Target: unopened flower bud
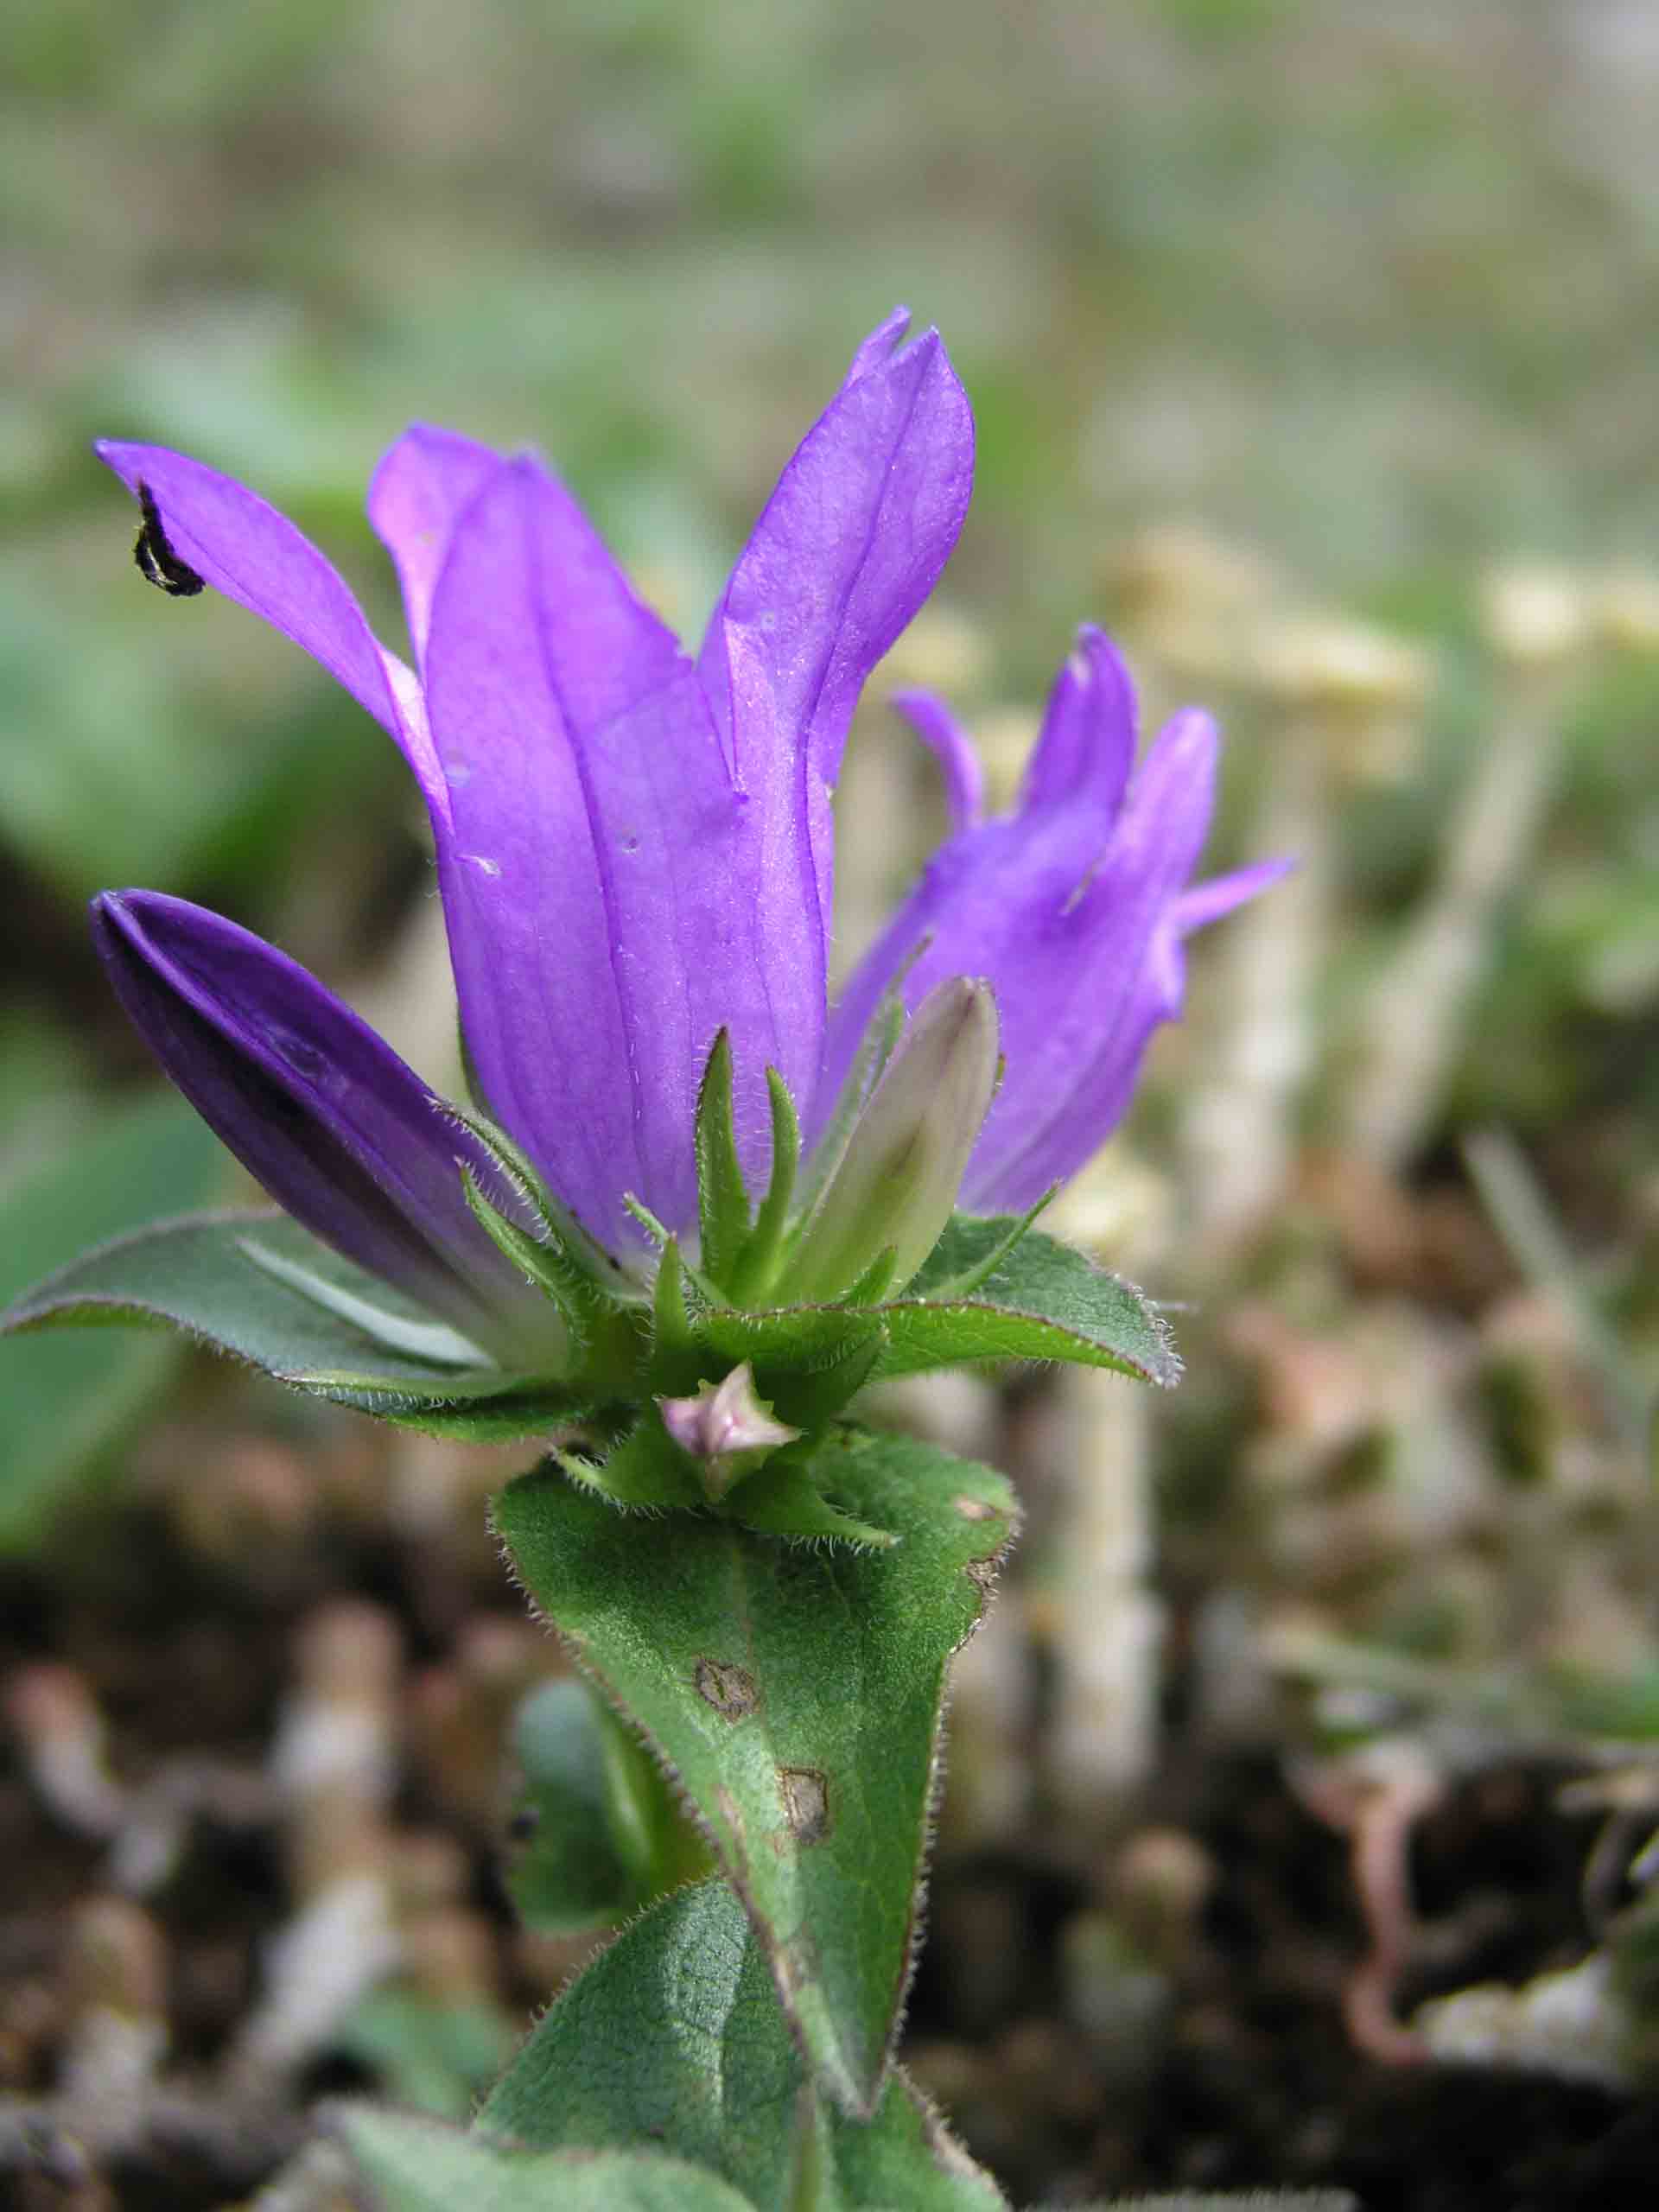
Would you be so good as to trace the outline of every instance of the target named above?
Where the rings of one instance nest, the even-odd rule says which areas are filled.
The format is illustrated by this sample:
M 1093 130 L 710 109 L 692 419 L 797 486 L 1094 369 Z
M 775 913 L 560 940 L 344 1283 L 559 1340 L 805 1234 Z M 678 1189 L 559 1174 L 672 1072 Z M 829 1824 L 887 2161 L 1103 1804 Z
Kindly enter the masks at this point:
M 1295 617 L 1268 631 L 1260 647 L 1257 668 L 1260 681 L 1268 693 L 1288 705 L 1339 716 L 1365 717 L 1381 714 L 1413 712 L 1421 705 L 1429 688 L 1432 671 L 1427 655 L 1413 642 L 1347 616 L 1312 614 Z
M 900 1288 L 918 1269 L 951 1218 L 963 1174 L 995 1091 L 999 1052 L 998 1021 L 993 993 L 985 982 L 957 977 L 936 987 L 917 1009 L 906 1034 L 865 1107 L 795 1256 L 789 1288 L 800 1300 L 834 1299 L 855 1284 L 887 1252 L 892 1255 L 887 1289 Z
M 1482 622 L 1492 650 L 1502 658 L 1517 666 L 1537 667 L 1565 661 L 1588 642 L 1592 614 L 1580 580 L 1568 569 L 1545 563 L 1517 563 L 1496 570 L 1485 579 L 1481 594 Z
M 801 1432 L 774 1419 L 770 1406 L 756 1394 L 752 1367 L 745 1361 L 717 1384 L 706 1384 L 695 1395 L 659 1401 L 664 1426 L 675 1444 L 702 1464 L 703 1483 L 711 1497 L 721 1496 L 734 1482 L 760 1465 L 773 1452 L 798 1440 Z

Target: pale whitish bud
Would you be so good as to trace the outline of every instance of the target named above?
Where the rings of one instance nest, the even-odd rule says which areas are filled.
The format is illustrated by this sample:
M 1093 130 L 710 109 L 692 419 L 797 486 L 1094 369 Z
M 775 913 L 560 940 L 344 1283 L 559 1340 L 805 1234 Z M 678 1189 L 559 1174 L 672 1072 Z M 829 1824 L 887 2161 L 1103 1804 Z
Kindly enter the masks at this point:
M 1294 618 L 1270 629 L 1262 644 L 1256 673 L 1264 690 L 1288 705 L 1356 717 L 1408 712 L 1421 706 L 1430 685 L 1431 669 L 1427 656 L 1410 642 L 1343 615 L 1311 615 Z
M 888 1291 L 907 1283 L 927 1256 L 951 1217 L 964 1172 L 995 1090 L 999 1053 L 997 1018 L 993 994 L 986 982 L 959 978 L 940 984 L 925 997 L 866 1106 L 794 1257 L 790 1281 L 791 1294 L 802 1300 L 831 1299 L 850 1288 L 887 1252 L 893 1254 Z
M 1518 666 L 1536 667 L 1567 659 L 1588 641 L 1592 612 L 1579 579 L 1571 571 L 1554 564 L 1518 563 L 1496 570 L 1485 579 L 1481 590 L 1481 610 L 1485 635 L 1494 653 Z
M 801 1432 L 774 1419 L 770 1405 L 757 1395 L 752 1368 L 745 1361 L 717 1384 L 707 1384 L 695 1395 L 659 1400 L 659 1408 L 666 1433 L 681 1449 L 702 1464 L 704 1484 L 712 1497 L 721 1495 L 736 1480 L 761 1464 L 772 1452 L 798 1440 Z

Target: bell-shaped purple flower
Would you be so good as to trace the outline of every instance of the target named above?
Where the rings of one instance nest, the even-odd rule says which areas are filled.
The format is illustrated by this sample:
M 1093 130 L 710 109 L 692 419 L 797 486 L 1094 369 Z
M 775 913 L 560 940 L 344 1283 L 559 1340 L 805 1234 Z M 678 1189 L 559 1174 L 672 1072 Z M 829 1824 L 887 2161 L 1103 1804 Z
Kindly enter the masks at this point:
M 697 1220 L 693 1128 L 700 1078 L 719 1029 L 731 1039 L 738 1153 L 752 1183 L 764 1183 L 771 1128 L 766 1069 L 776 1069 L 804 1109 L 822 1068 L 832 866 L 830 803 L 847 730 L 863 680 L 930 592 L 961 527 L 971 483 L 972 417 L 936 332 L 903 343 L 909 317 L 900 310 L 861 346 L 842 389 L 787 466 L 723 593 L 696 660 L 640 601 L 566 488 L 533 456 L 503 457 L 448 432 L 415 428 L 385 457 L 371 487 L 370 516 L 401 574 L 416 669 L 378 644 L 346 585 L 319 551 L 258 496 L 195 461 L 158 448 L 107 442 L 99 451 L 144 505 L 147 537 L 175 564 L 271 621 L 319 659 L 391 732 L 428 804 L 467 1046 L 486 1104 L 563 1203 L 607 1246 L 639 1250 L 640 1232 L 622 1204 L 631 1193 L 674 1230 Z M 205 1096 L 201 1035 L 171 1019 L 176 979 L 158 966 L 148 1011 L 143 951 L 126 946 L 118 969 L 124 1000 L 181 1087 Z M 327 1049 L 341 1010 L 315 984 L 315 1023 L 307 1024 L 293 972 L 283 966 L 280 1018 L 264 1001 L 276 968 L 244 961 L 226 1036 L 259 1033 L 270 1017 Z M 214 1126 L 287 1204 L 255 1103 L 238 1109 L 221 1083 Z M 338 1234 L 316 1190 L 302 1217 L 353 1256 L 367 1247 L 343 1182 Z M 383 1239 L 402 1236 L 391 1175 L 381 1175 Z M 211 917 L 172 925 L 215 958 Z
M 929 695 L 906 694 L 897 702 L 941 762 L 955 830 L 849 982 L 830 1027 L 823 1096 L 833 1096 L 882 996 L 895 985 L 913 1010 L 941 981 L 963 974 L 985 979 L 995 992 L 1001 1020 L 1005 1077 L 963 1180 L 962 1205 L 985 1214 L 1022 1211 L 1084 1163 L 1122 1116 L 1153 1030 L 1182 1008 L 1185 936 L 1254 896 L 1284 871 L 1275 861 L 1188 888 L 1213 811 L 1218 737 L 1211 718 L 1192 710 L 1174 716 L 1136 768 L 1136 702 L 1122 660 L 1100 631 L 1085 627 L 1057 681 L 1012 815 L 983 820 L 980 771 L 969 741 L 941 702 Z
M 1058 681 L 1015 813 L 983 822 L 972 750 L 938 701 L 903 702 L 944 768 L 956 830 L 830 1014 L 825 994 L 833 881 L 831 793 L 861 684 L 930 592 L 959 533 L 970 489 L 973 427 L 966 399 L 935 332 L 907 343 L 900 310 L 861 346 L 840 391 L 782 473 L 692 658 L 639 599 L 565 487 L 533 456 L 503 457 L 448 431 L 411 429 L 381 462 L 368 506 L 403 582 L 413 666 L 377 641 L 349 588 L 318 550 L 261 498 L 199 462 L 159 448 L 110 442 L 99 450 L 141 501 L 145 573 L 171 590 L 211 586 L 268 620 L 312 653 L 393 734 L 426 798 L 470 1065 L 504 1146 L 482 1141 L 334 996 L 270 945 L 186 902 L 131 891 L 97 901 L 94 929 L 118 995 L 170 1074 L 272 1194 L 327 1243 L 409 1292 L 509 1365 L 540 1357 L 558 1327 L 514 1262 L 538 1273 L 531 1243 L 564 1235 L 518 1174 L 524 1162 L 603 1249 L 582 1266 L 643 1261 L 643 1224 L 695 1247 L 709 1142 L 697 1103 L 717 1035 L 733 1084 L 721 1190 L 765 1189 L 782 1086 L 810 1137 L 824 1130 L 868 1024 L 894 983 L 909 1009 L 959 1006 L 973 1038 L 942 1052 L 945 1145 L 887 1129 L 938 1043 L 934 1019 L 899 1053 L 841 1175 L 868 1173 L 850 1252 L 879 1228 L 908 1274 L 946 1217 L 964 1156 L 963 1203 L 979 1211 L 1022 1209 L 1092 1152 L 1122 1112 L 1151 1030 L 1179 1011 L 1183 935 L 1262 888 L 1273 866 L 1188 890 L 1212 806 L 1217 735 L 1204 715 L 1177 716 L 1135 771 L 1134 698 L 1106 639 L 1088 631 Z M 818 1295 L 840 1294 L 846 1224 L 814 1217 L 794 1248 Z M 754 1232 L 791 1279 L 783 1215 Z M 1007 1077 L 975 1143 L 988 1088 L 999 1024 Z M 773 1165 L 774 1212 L 788 1199 L 794 1151 Z M 902 1221 L 874 1218 L 902 1184 Z

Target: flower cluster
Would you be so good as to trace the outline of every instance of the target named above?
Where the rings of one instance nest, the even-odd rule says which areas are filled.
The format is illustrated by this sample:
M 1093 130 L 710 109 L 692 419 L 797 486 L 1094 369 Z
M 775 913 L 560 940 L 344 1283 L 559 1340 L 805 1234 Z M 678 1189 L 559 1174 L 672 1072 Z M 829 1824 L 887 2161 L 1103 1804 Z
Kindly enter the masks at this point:
M 706 1077 L 720 1046 L 737 1187 L 787 1184 L 798 1122 L 817 1212 L 795 1225 L 793 1274 L 766 1274 L 748 1246 L 751 1303 L 856 1294 L 874 1258 L 884 1291 L 914 1273 L 958 1202 L 980 1213 L 1025 1209 L 1096 1149 L 1124 1110 L 1151 1031 L 1180 1009 L 1183 937 L 1262 887 L 1272 865 L 1188 888 L 1212 809 L 1217 734 L 1203 714 L 1178 715 L 1139 764 L 1129 678 L 1105 637 L 1086 629 L 1058 677 L 1014 813 L 984 820 L 973 750 L 942 702 L 915 694 L 900 703 L 944 767 L 955 829 L 831 1009 L 827 995 L 833 887 L 832 791 L 861 685 L 931 590 L 957 540 L 970 493 L 973 432 L 969 404 L 936 332 L 909 341 L 900 310 L 860 346 L 841 389 L 785 468 L 692 655 L 640 600 L 565 486 L 534 455 L 502 456 L 446 430 L 410 429 L 375 474 L 368 510 L 402 582 L 414 664 L 380 645 L 341 576 L 292 524 L 255 494 L 193 459 L 110 442 L 99 452 L 143 504 L 150 573 L 207 584 L 270 621 L 319 660 L 391 734 L 418 782 L 429 817 L 469 1066 L 487 1123 L 456 1115 L 337 998 L 277 950 L 219 917 L 154 892 L 105 893 L 93 923 L 116 991 L 174 1080 L 276 1199 L 325 1243 L 407 1294 L 507 1367 L 533 1367 L 546 1304 L 486 1211 L 539 1235 L 527 1190 L 553 1202 L 622 1278 L 646 1279 L 647 1238 L 707 1239 Z M 884 1012 L 909 1028 L 875 1082 L 866 1041 Z

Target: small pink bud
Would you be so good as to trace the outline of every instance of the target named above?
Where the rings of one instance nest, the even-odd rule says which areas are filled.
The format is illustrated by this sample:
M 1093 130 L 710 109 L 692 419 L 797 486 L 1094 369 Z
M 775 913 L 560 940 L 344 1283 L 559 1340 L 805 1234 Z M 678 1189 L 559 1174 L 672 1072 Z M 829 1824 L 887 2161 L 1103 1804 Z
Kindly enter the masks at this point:
M 711 1498 L 721 1497 L 737 1479 L 758 1467 L 773 1451 L 797 1440 L 801 1432 L 774 1419 L 769 1405 L 756 1395 L 752 1368 L 745 1361 L 717 1383 L 705 1384 L 696 1395 L 658 1401 L 664 1429 L 682 1451 L 700 1462 L 703 1484 Z

